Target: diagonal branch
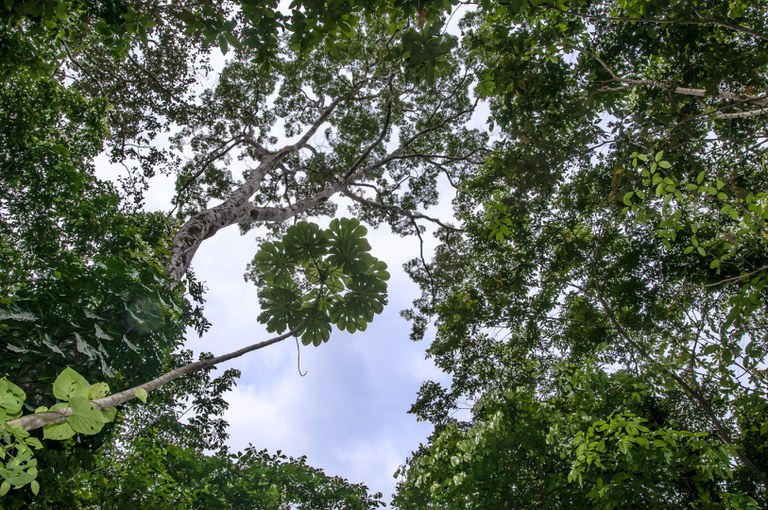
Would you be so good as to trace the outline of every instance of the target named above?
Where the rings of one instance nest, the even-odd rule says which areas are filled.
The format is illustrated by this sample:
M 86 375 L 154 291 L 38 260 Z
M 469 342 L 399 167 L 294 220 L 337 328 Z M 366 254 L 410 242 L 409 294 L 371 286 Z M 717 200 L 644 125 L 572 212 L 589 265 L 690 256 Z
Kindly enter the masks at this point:
M 212 367 L 224 362 L 240 357 L 246 354 L 280 342 L 297 334 L 314 314 L 317 304 L 317 299 L 313 310 L 295 327 L 285 333 L 260 342 L 255 343 L 234 351 L 206 360 L 195 362 L 175 369 L 141 385 L 92 401 L 93 405 L 98 409 L 108 409 L 135 399 L 139 390 L 144 390 L 148 393 L 158 389 L 168 383 L 194 372 Z M 11 426 L 18 426 L 25 430 L 31 430 L 66 421 L 73 413 L 70 407 L 58 411 L 26 415 L 6 423 Z
M 390 75 L 388 78 L 388 83 L 389 95 L 386 106 L 386 113 L 383 125 L 376 139 L 371 142 L 351 166 L 345 174 L 344 181 L 349 182 L 349 178 L 353 175 L 362 163 L 369 157 L 373 150 L 383 142 L 390 128 L 392 116 L 392 107 L 394 95 L 393 88 L 393 80 L 394 76 Z

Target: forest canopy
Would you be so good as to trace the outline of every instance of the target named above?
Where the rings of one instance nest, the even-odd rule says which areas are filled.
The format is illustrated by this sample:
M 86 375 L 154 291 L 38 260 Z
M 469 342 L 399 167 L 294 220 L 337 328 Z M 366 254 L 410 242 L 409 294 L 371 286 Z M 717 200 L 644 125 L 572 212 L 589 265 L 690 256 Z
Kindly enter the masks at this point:
M 399 1 L 254 2 L 36 0 L 0 5 L 0 335 L 1 505 L 5 508 L 378 508 L 384 495 L 257 445 L 236 453 L 227 447 L 226 394 L 237 383 L 238 369 L 215 371 L 217 365 L 292 337 L 320 349 L 338 330 L 361 335 L 387 304 L 389 268 L 372 254 L 367 229 L 383 226 L 423 248 L 428 234 L 439 244 L 404 267 L 422 293 L 403 314 L 444 378 L 423 383 L 410 412 L 433 430 L 397 471 L 394 508 L 765 508 L 768 504 L 767 247 L 768 3 L 763 1 L 521 0 L 506 2 Z M 208 239 L 235 226 L 259 245 L 244 275 L 259 292 L 259 319 L 274 336 L 223 356 L 193 355 L 184 338 L 208 331 L 203 284 L 195 276 L 195 254 Z M 159 174 L 175 180 L 174 198 L 161 213 L 146 211 L 146 194 Z M 105 181 L 95 173 L 99 154 L 124 169 L 118 179 Z M 453 216 L 435 215 L 433 206 L 449 202 Z M 181 419 L 185 401 L 195 410 L 191 419 Z

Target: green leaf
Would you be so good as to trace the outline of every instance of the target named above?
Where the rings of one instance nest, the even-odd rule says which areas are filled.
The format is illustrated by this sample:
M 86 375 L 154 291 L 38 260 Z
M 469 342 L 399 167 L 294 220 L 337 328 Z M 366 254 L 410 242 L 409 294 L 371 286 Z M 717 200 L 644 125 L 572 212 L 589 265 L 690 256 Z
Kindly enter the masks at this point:
M 321 231 L 317 224 L 306 222 L 300 222 L 288 228 L 282 241 L 285 247 L 285 252 L 287 257 L 291 262 L 296 263 L 319 260 L 326 252 L 329 241 L 325 233 Z
M 112 422 L 115 418 L 117 414 L 117 409 L 114 407 L 109 407 L 111 408 L 102 409 L 101 412 L 105 423 L 107 423 Z
M 69 401 L 72 409 L 72 414 L 68 420 L 73 430 L 80 433 L 88 435 L 94 435 L 101 431 L 105 422 L 104 418 L 99 409 L 98 410 L 88 398 L 79 397 L 75 397 Z
M 141 402 L 146 403 L 147 401 L 148 396 L 148 392 L 143 388 L 137 388 L 133 390 L 135 395 Z
M 38 450 L 43 448 L 43 446 L 39 439 L 35 437 L 30 437 L 25 439 L 25 443 L 29 446 L 33 448 Z
M 30 485 L 31 490 L 34 495 L 38 495 L 40 488 L 39 482 L 37 480 L 33 480 Z
M 0 380 L 0 420 L 6 420 L 15 418 L 20 415 L 26 396 L 25 392 L 18 386 L 4 378 Z
M 301 340 L 304 345 L 311 345 L 318 346 L 328 341 L 332 330 L 330 321 L 326 313 L 315 311 L 312 317 L 306 322 L 301 335 Z
M 88 397 L 92 400 L 102 398 L 109 394 L 109 387 L 106 383 L 100 382 L 102 383 L 96 383 L 91 385 L 89 389 L 89 393 Z
M 43 436 L 45 439 L 58 440 L 63 440 L 68 439 L 74 436 L 75 432 L 71 425 L 66 421 L 64 422 L 45 426 L 43 432 Z
M 90 386 L 84 377 L 68 366 L 61 373 L 54 382 L 53 387 L 53 392 L 55 397 L 60 400 L 68 401 L 76 397 L 88 398 Z

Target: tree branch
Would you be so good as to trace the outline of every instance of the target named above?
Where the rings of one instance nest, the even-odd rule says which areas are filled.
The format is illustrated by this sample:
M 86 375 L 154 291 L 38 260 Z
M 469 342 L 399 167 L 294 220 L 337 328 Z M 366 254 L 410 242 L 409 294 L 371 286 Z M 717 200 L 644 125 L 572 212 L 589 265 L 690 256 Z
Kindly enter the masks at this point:
M 714 18 L 706 17 L 699 19 L 668 19 L 640 18 L 625 16 L 609 16 L 582 14 L 573 11 L 560 9 L 553 7 L 549 7 L 564 14 L 571 15 L 591 20 L 597 20 L 636 23 L 659 24 L 696 25 L 712 25 L 730 29 L 739 32 L 751 35 L 763 40 L 768 40 L 768 35 L 759 32 L 744 26 L 734 23 Z
M 229 153 L 232 149 L 236 147 L 238 143 L 241 139 L 240 136 L 235 136 L 224 142 L 206 157 L 202 162 L 199 170 L 193 175 L 189 179 L 177 192 L 173 200 L 176 204 L 171 211 L 171 215 L 179 205 L 178 199 L 180 201 L 181 196 L 208 168 L 213 162 Z
M 642 80 L 625 78 L 619 77 L 609 65 L 596 54 L 587 51 L 587 54 L 593 57 L 611 76 L 611 82 L 622 83 L 627 85 L 619 87 L 602 87 L 600 91 L 618 91 L 627 90 L 637 86 L 646 86 L 660 88 L 681 95 L 700 97 L 718 97 L 729 101 L 746 102 L 763 107 L 758 110 L 753 110 L 749 112 L 742 112 L 725 114 L 721 113 L 716 114 L 716 118 L 721 119 L 750 117 L 759 115 L 768 111 L 768 98 L 763 96 L 747 95 L 724 91 L 718 93 L 713 96 L 707 90 L 703 89 L 683 87 L 671 87 L 667 84 L 663 82 L 654 80 Z
M 443 228 L 457 232 L 463 232 L 464 230 L 445 223 L 438 219 L 418 212 L 410 212 L 397 205 L 390 205 L 384 204 L 367 199 L 347 189 L 341 192 L 343 195 L 363 205 L 392 212 L 408 218 L 412 220 L 421 219 L 434 223 Z
M 350 183 L 369 174 L 396 159 L 401 158 L 406 149 L 418 139 L 473 111 L 478 99 L 468 108 L 457 112 L 432 125 L 419 130 L 388 155 L 366 166 L 361 167 L 376 147 L 382 144 L 390 127 L 394 94 L 392 90 L 392 75 L 388 80 L 390 92 L 385 119 L 377 138 L 369 144 L 339 180 L 328 184 L 326 188 L 314 194 L 282 207 L 258 207 L 249 202 L 250 197 L 258 190 L 265 175 L 279 166 L 286 158 L 306 147 L 310 139 L 341 102 L 340 98 L 335 99 L 299 140 L 265 157 L 244 183 L 221 204 L 196 214 L 181 227 L 174 238 L 167 270 L 176 281 L 180 280 L 186 272 L 197 250 L 204 240 L 211 237 L 223 228 L 237 223 L 270 222 L 280 222 L 307 211 L 328 200 L 335 194 L 345 190 Z M 433 120 L 438 111 L 433 111 L 428 119 Z M 359 81 L 356 86 L 361 86 L 365 81 Z
M 124 403 L 136 398 L 136 392 L 142 389 L 149 393 L 158 389 L 168 383 L 196 371 L 212 367 L 219 364 L 242 356 L 253 351 L 267 347 L 293 336 L 302 328 L 312 315 L 311 313 L 297 326 L 285 333 L 261 342 L 255 343 L 235 351 L 206 360 L 196 362 L 180 367 L 150 381 L 126 390 L 91 401 L 97 409 L 107 409 Z M 26 415 L 7 422 L 10 426 L 18 426 L 25 430 L 31 430 L 66 421 L 72 414 L 72 408 L 67 408 L 56 412 L 50 412 Z
M 768 114 L 768 107 L 754 110 L 744 111 L 743 112 L 725 113 L 720 112 L 716 113 L 715 118 L 719 120 L 724 120 L 755 117 L 761 115 Z

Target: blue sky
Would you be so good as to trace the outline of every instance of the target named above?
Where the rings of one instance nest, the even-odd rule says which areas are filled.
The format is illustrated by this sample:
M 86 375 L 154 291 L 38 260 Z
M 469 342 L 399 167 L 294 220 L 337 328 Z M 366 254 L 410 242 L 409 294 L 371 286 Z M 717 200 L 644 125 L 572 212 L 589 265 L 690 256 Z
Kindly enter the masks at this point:
M 387 501 L 395 488 L 394 471 L 431 431 L 431 425 L 418 422 L 407 412 L 422 381 L 443 376 L 425 356 L 426 342 L 413 343 L 409 338 L 409 324 L 398 315 L 418 294 L 418 290 L 402 270 L 401 264 L 419 254 L 418 239 L 396 237 L 383 228 L 368 232 L 374 255 L 387 262 L 392 277 L 389 282 L 389 304 L 366 331 L 352 335 L 335 330 L 329 342 L 318 347 L 301 347 L 301 369 L 307 373 L 303 378 L 298 372 L 296 343 L 291 339 L 226 364 L 223 368 L 235 367 L 243 371 L 238 386 L 227 398 L 231 406 L 226 418 L 230 424 L 230 446 L 240 450 L 249 444 L 294 456 L 306 455 L 310 465 L 324 469 L 329 474 L 342 476 L 353 482 L 365 482 L 372 492 L 381 491 Z M 193 262 L 197 274 L 208 286 L 206 314 L 214 326 L 201 340 L 191 335 L 187 346 L 220 354 L 271 337 L 255 319 L 259 312 L 256 287 L 243 281 L 244 267 L 259 247 L 252 235 L 240 236 L 237 228 L 229 228 L 203 243 Z

